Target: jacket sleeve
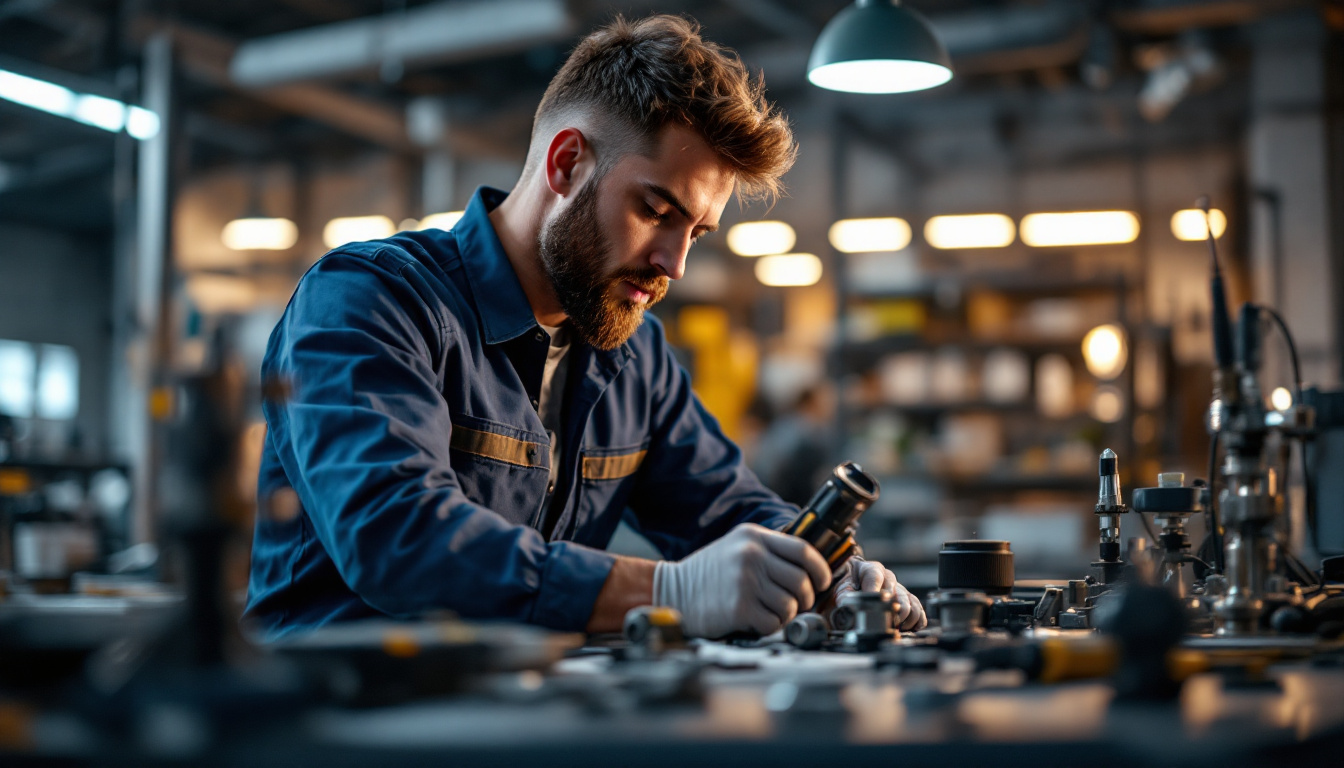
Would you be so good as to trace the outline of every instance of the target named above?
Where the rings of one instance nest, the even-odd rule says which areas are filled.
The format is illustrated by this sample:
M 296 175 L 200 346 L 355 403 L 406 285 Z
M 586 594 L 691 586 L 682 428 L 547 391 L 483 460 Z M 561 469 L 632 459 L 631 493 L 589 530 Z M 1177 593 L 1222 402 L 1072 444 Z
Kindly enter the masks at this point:
M 634 519 L 626 518 L 669 559 L 679 559 L 719 537 L 737 524 L 750 522 L 779 530 L 796 518 L 799 510 L 766 488 L 744 462 L 740 449 L 723 433 L 717 420 L 707 411 L 693 391 L 689 375 L 674 356 L 655 320 L 651 386 L 653 435 L 629 506 Z
M 535 529 L 511 524 L 494 511 L 472 503 L 463 493 L 450 462 L 451 417 L 438 385 L 433 361 L 443 359 L 444 347 L 456 342 L 455 322 L 432 314 L 429 290 L 414 266 L 383 252 L 370 256 L 339 253 L 326 255 L 301 282 L 270 342 L 262 375 L 289 380 L 291 395 L 283 402 L 268 402 L 263 409 L 281 462 L 324 549 L 349 587 L 373 608 L 393 616 L 408 616 L 434 609 L 450 609 L 465 617 L 518 619 L 566 631 L 583 630 L 614 559 L 606 553 L 569 542 L 546 543 Z

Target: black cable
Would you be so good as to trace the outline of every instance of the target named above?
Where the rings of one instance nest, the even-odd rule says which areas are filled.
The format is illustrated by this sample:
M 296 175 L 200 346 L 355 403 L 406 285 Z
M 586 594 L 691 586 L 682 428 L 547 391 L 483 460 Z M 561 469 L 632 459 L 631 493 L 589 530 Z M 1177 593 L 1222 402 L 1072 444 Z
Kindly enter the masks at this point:
M 1293 338 L 1285 322 L 1280 314 L 1272 308 L 1260 305 L 1259 310 L 1270 317 L 1278 327 L 1284 339 L 1289 350 L 1294 383 L 1294 392 L 1295 402 L 1301 403 L 1302 393 L 1302 379 L 1298 355 Z
M 1304 487 L 1304 504 L 1309 536 L 1314 550 L 1318 549 L 1317 514 L 1309 464 L 1306 453 L 1306 440 L 1299 440 L 1299 449 Z M 1277 326 L 1289 350 L 1294 386 L 1294 402 L 1302 404 L 1302 379 L 1299 359 L 1295 343 L 1287 324 L 1279 313 L 1273 308 L 1262 306 L 1258 309 L 1272 319 Z

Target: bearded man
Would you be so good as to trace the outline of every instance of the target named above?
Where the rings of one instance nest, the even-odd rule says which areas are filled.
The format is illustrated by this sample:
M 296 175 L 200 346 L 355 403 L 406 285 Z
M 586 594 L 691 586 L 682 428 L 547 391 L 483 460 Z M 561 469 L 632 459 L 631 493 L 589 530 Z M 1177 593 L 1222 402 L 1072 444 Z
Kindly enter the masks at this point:
M 300 282 L 268 345 L 262 375 L 290 381 L 290 397 L 264 405 L 268 431 L 262 462 L 247 617 L 267 638 L 338 621 L 452 610 L 462 617 L 521 620 L 565 631 L 616 632 L 629 608 L 653 604 L 680 609 L 688 634 L 707 637 L 777 630 L 831 583 L 829 566 L 809 543 L 779 532 L 799 511 L 761 485 L 694 393 L 649 309 L 682 274 L 693 242 L 714 231 L 730 197 L 772 197 L 797 153 L 788 124 L 734 54 L 700 38 L 697 26 L 681 17 L 654 16 L 631 23 L 620 19 L 584 38 L 554 78 L 537 109 L 527 163 L 511 193 L 481 187 L 452 231 L 423 231 L 340 247 L 321 258 Z M 839 589 L 890 589 L 905 629 L 924 625 L 923 609 L 881 564 L 866 562 L 847 570 Z M 603 550 L 623 516 L 664 554 L 664 562 L 617 556 Z

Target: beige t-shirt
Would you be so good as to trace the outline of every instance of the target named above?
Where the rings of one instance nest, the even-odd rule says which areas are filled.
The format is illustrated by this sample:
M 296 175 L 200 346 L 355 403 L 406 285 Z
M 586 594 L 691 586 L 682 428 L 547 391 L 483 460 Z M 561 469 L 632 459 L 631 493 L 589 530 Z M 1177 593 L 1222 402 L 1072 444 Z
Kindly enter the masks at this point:
M 540 390 L 538 412 L 550 440 L 550 463 L 549 488 L 554 490 L 560 464 L 560 450 L 563 409 L 570 345 L 570 329 L 567 323 L 557 327 L 541 326 L 551 337 Z

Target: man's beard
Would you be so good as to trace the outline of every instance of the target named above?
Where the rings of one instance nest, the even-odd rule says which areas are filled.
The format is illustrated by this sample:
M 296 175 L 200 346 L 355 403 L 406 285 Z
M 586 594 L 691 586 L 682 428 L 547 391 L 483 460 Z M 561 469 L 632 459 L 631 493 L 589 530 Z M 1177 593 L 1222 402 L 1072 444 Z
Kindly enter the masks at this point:
M 597 189 L 602 179 L 593 178 L 579 190 L 569 207 L 554 220 L 543 227 L 538 239 L 539 259 L 555 290 L 562 307 L 580 338 L 592 346 L 604 350 L 614 349 L 627 341 L 642 323 L 644 310 L 664 298 L 670 280 L 655 268 L 621 267 L 609 273 L 605 271 L 610 258 L 611 248 L 596 218 Z M 650 296 L 641 306 L 620 295 L 621 281 L 628 281 Z

